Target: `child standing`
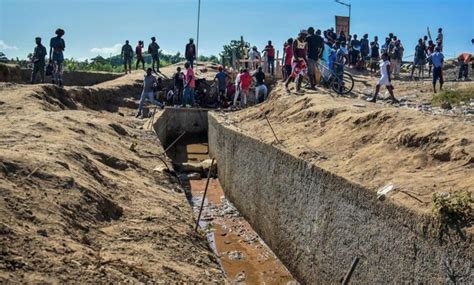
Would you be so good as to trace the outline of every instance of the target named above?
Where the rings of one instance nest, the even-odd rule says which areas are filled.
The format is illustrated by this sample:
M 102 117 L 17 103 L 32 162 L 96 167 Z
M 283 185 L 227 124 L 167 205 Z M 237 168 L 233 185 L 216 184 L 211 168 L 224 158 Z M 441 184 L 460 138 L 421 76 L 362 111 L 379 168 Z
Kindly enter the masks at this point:
M 382 59 L 380 62 L 380 69 L 381 77 L 378 82 L 376 86 L 376 88 L 374 96 L 369 100 L 367 101 L 374 103 L 376 103 L 377 97 L 381 86 L 386 86 L 387 89 L 390 94 L 390 99 L 392 100 L 392 104 L 394 103 L 398 103 L 399 101 L 394 97 L 394 93 L 393 92 L 394 88 L 391 83 L 390 72 L 390 62 L 388 59 L 388 54 L 389 53 L 385 52 L 382 55 Z

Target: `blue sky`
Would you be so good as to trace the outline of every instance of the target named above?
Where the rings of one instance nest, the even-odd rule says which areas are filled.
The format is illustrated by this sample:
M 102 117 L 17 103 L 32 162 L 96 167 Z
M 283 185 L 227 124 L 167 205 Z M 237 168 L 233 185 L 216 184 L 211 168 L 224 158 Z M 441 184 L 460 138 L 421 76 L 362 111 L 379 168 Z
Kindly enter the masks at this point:
M 162 49 L 167 52 L 182 51 L 189 37 L 196 38 L 197 0 L 19 0 L 0 0 L 0 49 L 9 57 L 25 58 L 34 48 L 34 36 L 42 36 L 44 43 L 48 43 L 57 27 L 65 29 L 66 52 L 64 56 L 82 59 L 94 57 L 98 54 L 106 56 L 116 53 L 121 44 L 128 38 L 135 47 L 137 40 L 145 40 L 146 46 L 151 36 L 156 36 Z M 201 0 L 201 19 L 200 54 L 219 54 L 224 44 L 243 35 L 246 40 L 262 49 L 270 38 L 280 50 L 283 42 L 289 37 L 294 37 L 300 29 L 312 26 L 323 29 L 334 26 L 334 15 L 347 15 L 349 9 L 330 0 Z M 392 32 L 400 38 L 406 49 L 405 55 L 411 55 L 418 38 L 426 34 L 426 27 L 430 27 L 434 38 L 438 27 L 443 27 L 445 36 L 445 54 L 450 57 L 463 51 L 474 52 L 471 40 L 474 36 L 474 0 L 392 0 L 388 1 L 374 0 L 345 0 L 353 3 L 351 32 L 360 35 L 368 32 L 371 40 L 375 34 L 381 38 Z

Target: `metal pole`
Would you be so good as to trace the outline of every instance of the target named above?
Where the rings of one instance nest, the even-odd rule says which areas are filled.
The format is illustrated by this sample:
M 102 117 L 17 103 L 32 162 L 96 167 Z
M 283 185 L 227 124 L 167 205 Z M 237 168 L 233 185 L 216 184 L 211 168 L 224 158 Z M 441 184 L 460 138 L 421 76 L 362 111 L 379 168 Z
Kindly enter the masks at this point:
M 349 284 L 349 282 L 354 271 L 359 261 L 359 259 L 357 256 L 353 261 L 349 270 L 345 276 L 342 282 L 343 285 L 345 285 Z
M 211 164 L 210 169 L 209 167 L 208 175 L 205 188 L 204 195 L 203 195 L 200 209 L 196 223 L 195 230 L 196 232 L 199 226 L 199 223 L 205 200 L 208 188 L 211 174 L 212 168 L 214 164 L 215 159 L 213 157 Z
M 200 25 L 200 14 L 201 0 L 199 0 L 198 3 L 198 13 L 197 26 L 197 30 L 196 47 L 196 63 L 198 58 L 199 42 Z
M 182 137 L 186 134 L 186 131 L 182 131 L 184 132 L 177 138 L 165 149 L 163 153 L 165 154 L 170 148 L 171 150 L 171 146 L 172 148 L 179 140 Z
M 349 26 L 348 31 L 349 29 L 348 34 L 350 34 L 351 22 L 351 4 L 348 5 L 349 9 Z

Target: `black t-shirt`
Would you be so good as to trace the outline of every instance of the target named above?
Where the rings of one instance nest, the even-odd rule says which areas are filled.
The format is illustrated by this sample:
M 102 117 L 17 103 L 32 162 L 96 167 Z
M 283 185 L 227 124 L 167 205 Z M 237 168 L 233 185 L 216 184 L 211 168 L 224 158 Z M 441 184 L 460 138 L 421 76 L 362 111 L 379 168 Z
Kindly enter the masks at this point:
M 173 77 L 174 81 L 175 87 L 179 88 L 183 88 L 184 86 L 184 73 L 180 72 L 176 72 Z
M 371 57 L 374 58 L 378 58 L 379 56 L 379 46 L 378 42 L 376 43 L 377 42 L 372 42 L 371 45 Z
M 257 86 L 265 84 L 264 83 L 265 75 L 263 71 L 261 72 L 259 71 L 255 73 L 254 76 L 256 78 L 257 82 Z
M 361 46 L 361 53 L 365 53 L 368 54 L 369 52 L 369 43 L 368 39 L 363 38 L 360 42 Z
M 317 60 L 319 57 L 321 55 L 324 43 L 324 39 L 320 36 L 316 35 L 311 35 L 306 38 L 306 39 L 308 46 L 308 55 L 307 55 L 309 59 Z

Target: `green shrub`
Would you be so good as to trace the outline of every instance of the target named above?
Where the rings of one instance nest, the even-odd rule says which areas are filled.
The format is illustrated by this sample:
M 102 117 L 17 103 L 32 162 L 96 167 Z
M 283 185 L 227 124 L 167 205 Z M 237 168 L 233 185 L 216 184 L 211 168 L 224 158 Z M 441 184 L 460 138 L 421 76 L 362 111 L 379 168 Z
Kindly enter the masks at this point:
M 455 89 L 457 90 L 452 89 L 444 90 L 434 95 L 432 99 L 432 104 L 435 106 L 439 106 L 444 103 L 446 102 L 452 105 L 457 105 L 463 102 L 469 101 L 474 98 L 474 90 L 473 86 L 465 89 Z
M 448 194 L 444 194 L 434 193 L 432 198 L 433 202 L 432 212 L 435 216 L 443 225 L 454 226 L 458 226 L 462 227 L 470 225 L 473 221 L 473 213 L 472 204 L 474 201 L 472 197 L 470 192 L 464 191 L 466 192 L 461 192 Z

